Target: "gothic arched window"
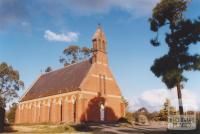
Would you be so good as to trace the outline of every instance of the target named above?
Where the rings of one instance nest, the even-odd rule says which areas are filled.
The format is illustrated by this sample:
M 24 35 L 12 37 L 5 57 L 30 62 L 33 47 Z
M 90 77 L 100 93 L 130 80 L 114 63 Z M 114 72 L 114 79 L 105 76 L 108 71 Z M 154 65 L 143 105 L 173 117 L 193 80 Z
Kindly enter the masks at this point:
M 100 38 L 98 42 L 99 46 L 100 51 L 102 48 L 102 44 Z
M 106 51 L 105 45 L 105 41 L 102 41 L 102 47 L 103 51 Z
M 95 40 L 97 39 L 93 40 L 93 46 L 94 50 L 97 50 L 97 40 Z

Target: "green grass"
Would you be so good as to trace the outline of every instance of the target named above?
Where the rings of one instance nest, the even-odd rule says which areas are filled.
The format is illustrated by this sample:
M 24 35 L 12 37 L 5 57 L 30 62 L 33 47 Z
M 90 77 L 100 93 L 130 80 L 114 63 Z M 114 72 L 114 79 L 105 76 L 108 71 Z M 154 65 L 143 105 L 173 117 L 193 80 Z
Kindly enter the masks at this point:
M 69 133 L 76 132 L 74 128 L 68 125 L 59 125 L 55 126 L 47 125 L 41 125 L 43 126 L 39 126 L 36 131 L 33 132 L 40 133 L 61 133 L 68 132 Z
M 57 125 L 53 124 L 55 125 L 49 124 L 37 124 L 33 125 L 25 124 L 21 124 L 19 125 L 7 126 L 5 130 L 5 132 L 9 132 L 26 133 L 67 133 L 65 132 L 70 133 L 79 133 L 84 132 L 85 134 L 85 132 L 89 133 L 93 131 L 93 129 L 92 129 L 86 124 L 73 125 L 61 124 Z

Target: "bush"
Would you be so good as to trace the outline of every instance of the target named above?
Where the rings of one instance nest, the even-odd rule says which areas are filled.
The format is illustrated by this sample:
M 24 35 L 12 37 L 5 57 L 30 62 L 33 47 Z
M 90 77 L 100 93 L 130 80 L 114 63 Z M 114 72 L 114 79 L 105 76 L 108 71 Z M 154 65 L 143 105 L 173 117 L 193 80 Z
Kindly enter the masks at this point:
M 126 118 L 129 123 L 133 123 L 135 121 L 134 114 L 130 112 L 126 112 L 125 118 Z
M 92 131 L 92 129 L 88 124 L 84 123 L 80 124 L 79 124 L 72 126 L 76 131 L 83 132 L 88 132 Z
M 119 121 L 116 122 L 121 123 L 129 123 L 129 124 L 131 123 L 127 120 L 129 119 L 127 119 L 123 117 L 117 120 Z
M 7 117 L 9 124 L 13 124 L 15 121 L 15 115 L 17 107 L 17 103 L 13 103 L 12 106 L 11 105 L 7 114 Z

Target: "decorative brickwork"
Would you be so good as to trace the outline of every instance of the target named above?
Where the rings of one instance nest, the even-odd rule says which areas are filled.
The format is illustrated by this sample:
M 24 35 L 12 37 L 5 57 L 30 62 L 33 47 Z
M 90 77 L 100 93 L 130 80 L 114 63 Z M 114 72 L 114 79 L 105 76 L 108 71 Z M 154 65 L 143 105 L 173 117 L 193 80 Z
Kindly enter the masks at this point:
M 122 102 L 121 93 L 119 88 L 110 69 L 108 64 L 108 60 L 106 52 L 106 40 L 105 36 L 101 27 L 98 28 L 92 39 L 94 52 L 92 58 L 86 61 L 68 66 L 61 69 L 57 70 L 51 72 L 40 76 L 38 79 L 33 85 L 25 94 L 22 98 L 17 108 L 16 115 L 16 124 L 25 123 L 63 123 L 61 122 L 70 123 L 78 123 L 88 121 L 100 122 L 101 121 L 109 122 L 118 120 L 119 118 L 124 116 L 124 103 Z

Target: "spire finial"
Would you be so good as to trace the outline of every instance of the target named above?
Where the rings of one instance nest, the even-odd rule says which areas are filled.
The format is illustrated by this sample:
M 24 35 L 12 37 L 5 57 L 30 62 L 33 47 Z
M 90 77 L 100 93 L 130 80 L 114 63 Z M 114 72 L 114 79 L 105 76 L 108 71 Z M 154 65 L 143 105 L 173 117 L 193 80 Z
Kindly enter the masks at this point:
M 98 28 L 101 28 L 101 23 L 98 23 Z

